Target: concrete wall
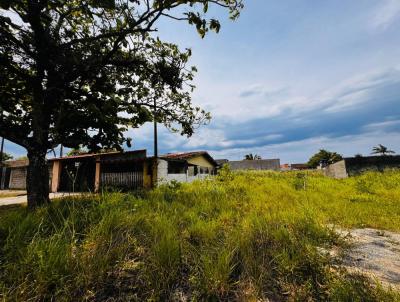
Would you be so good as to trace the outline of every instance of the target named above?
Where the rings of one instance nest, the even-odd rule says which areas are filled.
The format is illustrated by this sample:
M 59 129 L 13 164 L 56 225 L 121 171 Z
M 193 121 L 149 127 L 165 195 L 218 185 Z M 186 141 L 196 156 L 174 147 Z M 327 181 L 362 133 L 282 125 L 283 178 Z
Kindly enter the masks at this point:
M 324 173 L 327 176 L 340 179 L 349 177 L 348 176 L 348 173 L 347 173 L 345 160 L 342 160 L 334 164 L 332 164 L 325 168 Z
M 367 157 L 363 157 L 347 158 L 334 164 L 332 164 L 325 168 L 324 173 L 327 176 L 337 178 L 345 178 L 351 176 L 357 175 L 367 171 L 383 171 L 386 169 L 396 168 L 400 168 L 400 156 L 371 156 Z
M 345 159 L 346 165 L 346 169 L 349 176 L 353 176 L 368 171 L 383 171 L 386 169 L 396 168 L 400 168 L 400 156 L 375 156 L 363 157 L 347 158 Z
M 226 163 L 230 166 L 231 170 L 272 170 L 279 171 L 280 169 L 280 160 L 278 159 L 270 159 L 266 160 L 252 160 L 230 161 Z

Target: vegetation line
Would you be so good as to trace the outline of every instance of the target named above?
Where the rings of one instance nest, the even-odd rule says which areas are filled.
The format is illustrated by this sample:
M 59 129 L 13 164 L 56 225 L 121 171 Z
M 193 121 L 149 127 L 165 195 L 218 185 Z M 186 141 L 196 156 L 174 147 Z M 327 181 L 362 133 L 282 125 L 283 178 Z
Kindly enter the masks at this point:
M 315 172 L 247 172 L 233 173 L 225 169 L 215 179 L 187 184 L 172 183 L 149 192 L 140 192 L 133 194 L 109 193 L 96 197 L 69 197 L 33 212 L 20 207 L 12 207 L 0 212 L 0 297 L 5 300 L 30 301 L 54 300 L 71 301 L 83 300 L 96 301 L 117 298 L 121 301 L 167 300 L 222 301 L 380 301 L 397 301 L 400 296 L 394 291 L 373 283 L 365 277 L 340 269 L 341 257 L 324 252 L 333 248 L 345 250 L 347 243 L 333 230 L 332 224 L 343 228 L 366 227 L 400 231 L 400 186 L 400 171 L 389 171 L 382 173 L 370 172 L 357 177 L 341 180 L 329 179 Z

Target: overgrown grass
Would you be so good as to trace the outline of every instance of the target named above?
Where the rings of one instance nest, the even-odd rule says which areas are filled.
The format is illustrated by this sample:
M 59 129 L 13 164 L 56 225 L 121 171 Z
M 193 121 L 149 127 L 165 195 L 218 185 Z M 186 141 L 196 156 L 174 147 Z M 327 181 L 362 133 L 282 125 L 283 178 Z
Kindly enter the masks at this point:
M 339 259 L 335 260 L 321 250 L 344 245 L 343 241 L 333 230 L 332 224 L 342 227 L 369 227 L 400 231 L 400 172 L 368 173 L 358 177 L 344 180 L 333 180 L 316 173 L 295 173 L 251 172 L 232 174 L 225 171 L 216 179 L 190 184 L 175 184 L 139 194 L 107 194 L 96 197 L 66 198 L 31 214 L 21 207 L 0 213 L 0 295 L 4 300 L 29 301 L 55 300 L 60 301 L 100 301 L 112 298 L 121 301 L 165 300 L 224 301 L 337 301 L 395 301 L 400 298 L 399 294 L 374 284 L 362 276 L 347 273 L 337 266 Z

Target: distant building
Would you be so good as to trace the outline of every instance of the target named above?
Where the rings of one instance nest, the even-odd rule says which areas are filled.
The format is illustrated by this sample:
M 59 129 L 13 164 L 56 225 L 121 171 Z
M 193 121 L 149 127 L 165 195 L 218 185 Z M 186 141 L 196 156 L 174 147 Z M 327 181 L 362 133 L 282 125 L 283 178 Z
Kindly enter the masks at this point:
M 228 163 L 230 161 L 227 159 L 217 159 L 215 160 L 218 166 L 218 167 L 222 167 L 223 165 Z
M 280 160 L 278 159 L 263 159 L 261 160 L 247 160 L 233 161 L 229 161 L 225 164 L 229 165 L 230 169 L 233 170 L 272 170 L 279 171 L 280 169 Z
M 304 163 L 298 163 L 296 164 L 283 164 L 280 166 L 281 170 L 282 171 L 286 171 L 301 170 L 305 170 L 310 169 L 308 165 Z
M 5 189 L 22 190 L 26 190 L 26 178 L 28 163 L 28 159 L 23 159 L 21 160 L 10 160 L 3 162 L 3 167 L 0 167 L 0 189 L 4 190 Z
M 173 153 L 166 154 L 159 157 L 157 173 L 157 182 L 159 183 L 168 182 L 172 180 L 183 182 L 190 182 L 196 179 L 200 179 L 210 175 L 214 175 L 219 164 L 205 151 L 195 151 L 197 152 Z
M 328 166 L 324 169 L 324 174 L 327 176 L 337 178 L 345 178 L 356 175 L 366 171 L 382 171 L 386 169 L 395 168 L 400 168 L 400 156 L 369 156 L 367 157 L 359 157 L 345 158 L 342 160 Z

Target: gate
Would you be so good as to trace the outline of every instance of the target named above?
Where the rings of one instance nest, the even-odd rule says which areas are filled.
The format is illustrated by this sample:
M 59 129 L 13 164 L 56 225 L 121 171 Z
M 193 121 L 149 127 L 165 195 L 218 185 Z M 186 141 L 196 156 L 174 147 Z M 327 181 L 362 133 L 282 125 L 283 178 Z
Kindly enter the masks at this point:
M 138 160 L 132 161 L 120 162 L 102 162 L 100 172 L 101 170 L 101 178 L 100 183 L 102 188 L 105 189 L 109 188 L 113 189 L 117 189 L 126 191 L 139 189 L 143 187 L 143 161 Z

